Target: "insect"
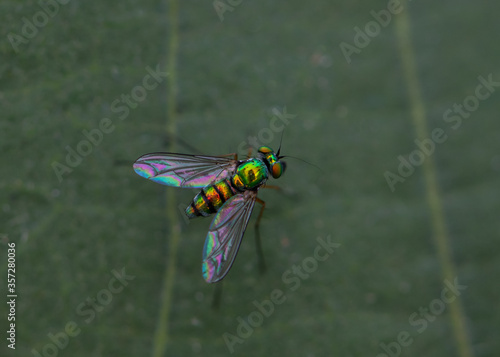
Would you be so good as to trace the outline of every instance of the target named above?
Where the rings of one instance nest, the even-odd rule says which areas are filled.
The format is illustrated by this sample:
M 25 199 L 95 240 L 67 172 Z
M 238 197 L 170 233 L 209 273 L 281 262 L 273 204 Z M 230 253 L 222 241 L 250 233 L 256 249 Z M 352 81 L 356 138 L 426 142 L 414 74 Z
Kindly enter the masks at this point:
M 221 156 L 210 156 L 169 153 L 153 153 L 144 155 L 137 159 L 133 166 L 136 173 L 143 177 L 164 185 L 185 188 L 201 188 L 185 212 L 190 219 L 200 216 L 209 216 L 216 213 L 212 221 L 204 244 L 202 262 L 202 274 L 207 283 L 214 283 L 224 278 L 230 269 L 236 256 L 255 204 L 258 201 L 262 206 L 256 225 L 257 226 L 265 207 L 265 202 L 257 197 L 258 190 L 263 187 L 270 176 L 277 180 L 286 170 L 286 163 L 280 160 L 285 156 L 280 156 L 281 144 L 276 154 L 270 147 L 265 146 L 259 147 L 257 157 L 239 160 L 236 154 Z

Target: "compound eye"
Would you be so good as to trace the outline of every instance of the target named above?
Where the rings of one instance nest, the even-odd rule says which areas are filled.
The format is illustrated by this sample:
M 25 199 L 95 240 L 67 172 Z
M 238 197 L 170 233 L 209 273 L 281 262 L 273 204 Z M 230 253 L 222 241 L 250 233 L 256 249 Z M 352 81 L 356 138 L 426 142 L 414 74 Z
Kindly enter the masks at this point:
M 283 174 L 285 166 L 280 162 L 277 162 L 273 164 L 271 168 L 271 173 L 273 177 L 273 178 L 277 179 L 278 178 Z

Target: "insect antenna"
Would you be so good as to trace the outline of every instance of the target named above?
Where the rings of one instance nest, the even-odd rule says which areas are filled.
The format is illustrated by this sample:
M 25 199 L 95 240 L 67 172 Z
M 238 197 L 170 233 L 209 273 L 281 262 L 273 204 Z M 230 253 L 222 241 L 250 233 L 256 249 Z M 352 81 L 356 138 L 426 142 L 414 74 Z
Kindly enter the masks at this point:
M 283 129 L 282 134 L 280 140 L 279 149 L 278 147 L 277 155 L 278 159 L 284 158 L 288 157 L 293 158 L 308 164 L 316 168 L 322 172 L 322 173 L 326 173 L 320 167 L 305 160 L 297 157 L 287 155 L 285 156 L 280 156 L 280 152 L 282 144 L 282 141 L 285 129 Z
M 278 158 L 280 158 L 280 153 L 282 142 L 283 137 L 285 128 L 283 128 L 281 136 L 280 141 L 279 147 L 277 153 Z
M 325 171 L 318 166 L 303 159 L 296 157 L 287 155 L 285 156 L 279 156 L 280 160 L 282 158 L 293 158 L 303 162 L 312 166 L 316 168 L 322 172 L 323 173 L 325 173 Z

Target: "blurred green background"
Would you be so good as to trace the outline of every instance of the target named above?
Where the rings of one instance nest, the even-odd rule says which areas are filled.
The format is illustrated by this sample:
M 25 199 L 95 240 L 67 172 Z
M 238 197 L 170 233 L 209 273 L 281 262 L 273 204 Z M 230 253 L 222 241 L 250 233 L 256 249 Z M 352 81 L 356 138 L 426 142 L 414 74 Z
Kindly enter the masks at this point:
M 287 298 L 247 336 L 234 345 L 234 356 L 496 356 L 500 353 L 498 291 L 495 272 L 500 270 L 497 256 L 499 229 L 500 122 L 498 116 L 500 94 L 494 90 L 455 131 L 442 115 L 475 92 L 481 76 L 500 80 L 498 40 L 500 4 L 483 1 L 413 1 L 369 39 L 369 43 L 346 60 L 341 48 L 343 42 L 354 46 L 355 28 L 363 29 L 390 1 L 322 1 L 309 4 L 303 1 L 221 1 L 228 9 L 219 17 L 212 1 L 180 1 L 178 14 L 170 9 L 170 1 L 71 1 L 47 8 L 52 15 L 42 15 L 39 2 L 3 0 L 0 4 L 0 106 L 1 110 L 0 221 L 2 300 L 6 300 L 7 242 L 16 242 L 17 339 L 15 352 L 7 347 L 5 331 L 2 336 L 1 356 L 45 356 L 147 356 L 167 348 L 156 356 L 230 356 L 223 334 L 238 336 L 238 325 L 278 288 Z M 135 175 L 131 163 L 144 153 L 167 150 L 175 139 L 178 152 L 191 152 L 177 137 L 207 154 L 216 155 L 238 151 L 249 137 L 268 134 L 275 108 L 284 109 L 294 117 L 286 127 L 281 153 L 303 158 L 321 167 L 323 171 L 290 158 L 286 175 L 272 183 L 285 188 L 283 193 L 263 189 L 258 195 L 268 203 L 260 228 L 268 271 L 264 276 L 258 275 L 252 219 L 235 263 L 224 283 L 220 310 L 210 309 L 215 288 L 201 278 L 201 254 L 210 219 L 199 219 L 186 223 L 177 206 L 186 206 L 194 195 L 193 190 L 167 189 Z M 429 132 L 442 127 L 448 137 L 427 160 L 433 160 L 440 192 L 432 197 L 442 203 L 452 266 L 463 289 L 458 316 L 465 322 L 465 335 L 457 332 L 450 305 L 439 302 L 444 287 L 443 264 L 432 223 L 437 218 L 427 202 L 426 167 L 420 166 L 391 192 L 383 173 L 398 173 L 399 154 L 408 159 L 417 137 L 396 23 L 409 16 L 416 68 Z M 328 237 L 340 246 L 292 291 L 281 275 L 314 254 L 318 237 Z M 55 162 L 66 165 L 67 148 L 78 149 L 91 151 L 59 181 L 53 166 Z M 114 128 L 97 146 L 83 147 L 84 131 L 96 130 L 103 121 Z M 154 90 L 139 90 L 149 69 L 174 70 Z M 114 272 L 123 270 L 133 277 L 119 292 L 109 293 Z M 52 335 L 64 346 L 62 334 L 68 323 L 79 331 L 62 350 L 50 348 Z M 2 332 L 8 329 L 6 302 L 0 304 Z M 427 324 L 410 320 L 427 307 Z M 162 293 L 166 274 L 174 278 L 167 296 Z M 123 94 L 141 98 L 125 108 Z M 277 148 L 281 134 L 274 132 L 268 145 Z M 176 123 L 175 137 L 167 133 L 167 121 Z M 177 249 L 168 245 L 175 234 L 181 235 Z M 406 347 L 396 342 L 403 330 Z M 159 325 L 169 329 L 155 338 Z M 168 82 L 175 79 L 176 97 Z M 175 255 L 175 271 L 167 267 Z M 168 61 L 177 57 L 177 68 Z

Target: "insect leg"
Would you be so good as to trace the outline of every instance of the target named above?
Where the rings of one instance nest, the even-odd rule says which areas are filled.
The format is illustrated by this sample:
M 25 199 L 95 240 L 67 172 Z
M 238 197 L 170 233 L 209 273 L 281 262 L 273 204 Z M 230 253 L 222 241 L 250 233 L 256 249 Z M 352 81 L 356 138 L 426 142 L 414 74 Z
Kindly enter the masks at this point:
M 213 310 L 219 310 L 221 301 L 223 284 L 223 281 L 220 281 L 213 285 L 215 285 L 213 297 L 212 304 L 211 306 Z
M 262 188 L 274 189 L 280 191 L 284 190 L 279 186 L 273 185 L 264 184 L 266 185 L 262 186 Z
M 231 154 L 219 155 L 221 157 L 234 157 L 234 161 L 235 159 L 237 162 L 238 158 L 238 154 L 236 153 L 229 153 Z
M 163 142 L 165 146 L 169 146 L 172 141 L 177 143 L 184 147 L 190 152 L 196 154 L 202 155 L 204 153 L 195 147 L 191 145 L 179 136 L 175 134 L 168 132 L 167 132 L 164 137 Z
M 255 239 L 257 255 L 259 270 L 261 274 L 265 273 L 266 269 L 266 266 L 264 257 L 262 249 L 260 233 L 259 227 L 261 218 L 262 218 L 265 207 L 265 201 L 262 200 L 258 198 L 256 198 L 256 202 L 260 203 L 262 206 L 259 214 L 255 224 L 255 233 L 256 231 Z

